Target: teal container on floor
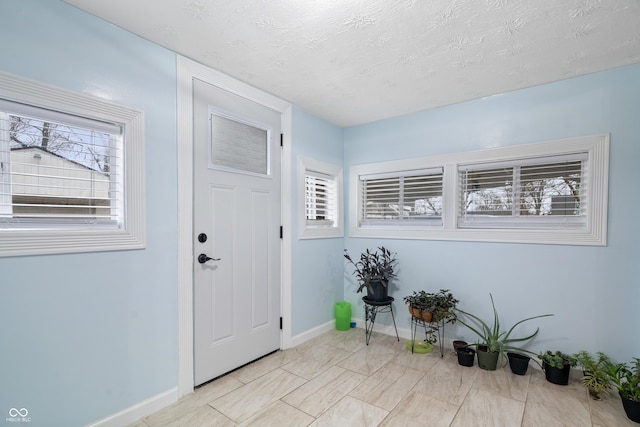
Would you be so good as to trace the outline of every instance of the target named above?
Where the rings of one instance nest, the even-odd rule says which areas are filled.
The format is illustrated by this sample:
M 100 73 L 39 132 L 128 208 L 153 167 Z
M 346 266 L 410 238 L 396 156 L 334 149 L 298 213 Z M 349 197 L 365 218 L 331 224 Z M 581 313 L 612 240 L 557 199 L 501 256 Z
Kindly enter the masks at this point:
M 344 301 L 335 303 L 335 309 L 336 329 L 338 330 L 345 331 L 350 329 L 351 317 L 351 303 Z

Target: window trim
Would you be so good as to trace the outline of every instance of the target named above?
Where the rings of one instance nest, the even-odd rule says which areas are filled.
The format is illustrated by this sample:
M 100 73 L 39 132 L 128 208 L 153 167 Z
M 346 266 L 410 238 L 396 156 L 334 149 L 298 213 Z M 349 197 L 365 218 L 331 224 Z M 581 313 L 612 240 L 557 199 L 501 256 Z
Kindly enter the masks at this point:
M 354 237 L 493 242 L 606 246 L 607 240 L 608 185 L 609 165 L 609 134 L 601 134 L 567 139 L 426 157 L 356 165 L 351 166 L 349 176 L 349 236 Z M 474 229 L 457 227 L 457 215 L 459 211 L 458 180 L 458 166 L 479 163 L 510 161 L 525 158 L 571 154 L 584 151 L 588 153 L 587 167 L 589 172 L 587 190 L 588 209 L 586 229 Z M 433 167 L 444 166 L 443 189 L 443 227 L 439 229 L 430 229 L 425 227 L 361 226 L 359 220 L 361 215 L 359 204 L 360 176 L 363 175 Z
M 344 213 L 342 197 L 343 179 L 343 172 L 340 166 L 335 165 L 309 158 L 298 156 L 298 239 L 334 238 L 344 237 Z M 318 173 L 327 176 L 332 177 L 335 182 L 336 190 L 336 223 L 333 225 L 312 225 L 307 223 L 305 202 L 306 198 L 306 176 L 308 171 Z
M 23 229 L 22 230 L 8 229 L 0 230 L 0 257 L 11 256 L 140 249 L 146 247 L 145 213 L 144 112 L 122 106 L 94 97 L 45 84 L 6 73 L 0 71 L 0 98 L 15 102 L 105 122 L 123 126 L 124 153 L 125 163 L 123 172 L 125 183 L 124 210 L 124 226 L 116 230 Z

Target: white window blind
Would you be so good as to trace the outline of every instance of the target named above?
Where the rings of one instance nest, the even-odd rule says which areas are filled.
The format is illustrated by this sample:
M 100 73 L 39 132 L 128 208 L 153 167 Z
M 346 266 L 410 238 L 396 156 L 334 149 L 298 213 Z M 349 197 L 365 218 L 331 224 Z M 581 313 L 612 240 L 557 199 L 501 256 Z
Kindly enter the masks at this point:
M 105 227 L 119 229 L 123 222 L 123 131 L 122 126 L 18 103 L 2 100 L 0 104 L 0 229 L 20 228 L 65 228 L 79 226 Z
M 361 214 L 360 226 L 393 224 L 402 225 L 414 225 L 419 221 L 421 226 L 442 226 L 443 190 L 443 168 L 432 168 L 431 169 L 395 172 L 365 175 L 360 175 L 361 185 Z
M 584 228 L 586 224 L 587 193 L 585 184 L 587 180 L 587 152 L 567 155 L 522 159 L 500 162 L 459 166 L 459 206 L 458 227 L 465 228 Z
M 337 185 L 334 177 L 323 173 L 307 170 L 305 176 L 305 218 L 308 225 L 324 225 L 331 226 L 335 225 L 337 218 Z

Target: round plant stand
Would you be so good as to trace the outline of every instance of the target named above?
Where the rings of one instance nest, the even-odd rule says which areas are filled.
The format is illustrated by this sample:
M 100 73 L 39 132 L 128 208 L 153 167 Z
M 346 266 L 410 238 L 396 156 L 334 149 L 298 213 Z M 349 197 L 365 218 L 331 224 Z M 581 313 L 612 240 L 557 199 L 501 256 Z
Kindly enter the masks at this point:
M 399 338 L 392 305 L 394 298 L 392 297 L 388 297 L 381 301 L 373 301 L 366 296 L 361 298 L 364 302 L 365 314 L 365 333 L 366 343 L 368 346 L 372 334 L 377 314 L 390 312 L 391 314 L 397 338 L 399 342 Z
M 412 328 L 412 342 L 415 342 L 418 327 L 423 327 L 425 332 L 425 339 L 430 333 L 436 332 L 437 334 L 440 353 L 442 358 L 444 355 L 444 349 L 443 345 L 444 337 L 444 326 L 445 324 L 444 319 L 437 321 L 433 320 L 429 322 L 424 321 L 423 319 L 412 316 L 411 318 Z M 412 348 L 412 354 L 413 352 L 413 346 Z

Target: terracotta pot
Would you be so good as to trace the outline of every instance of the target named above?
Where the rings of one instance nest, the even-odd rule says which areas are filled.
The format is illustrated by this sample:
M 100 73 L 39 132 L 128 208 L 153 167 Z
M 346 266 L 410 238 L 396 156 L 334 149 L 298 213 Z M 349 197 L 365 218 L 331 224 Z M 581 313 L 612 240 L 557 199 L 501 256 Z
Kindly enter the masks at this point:
M 417 319 L 420 319 L 426 322 L 431 322 L 432 318 L 432 313 L 427 311 L 423 311 L 413 306 L 409 305 L 408 309 L 412 316 Z

